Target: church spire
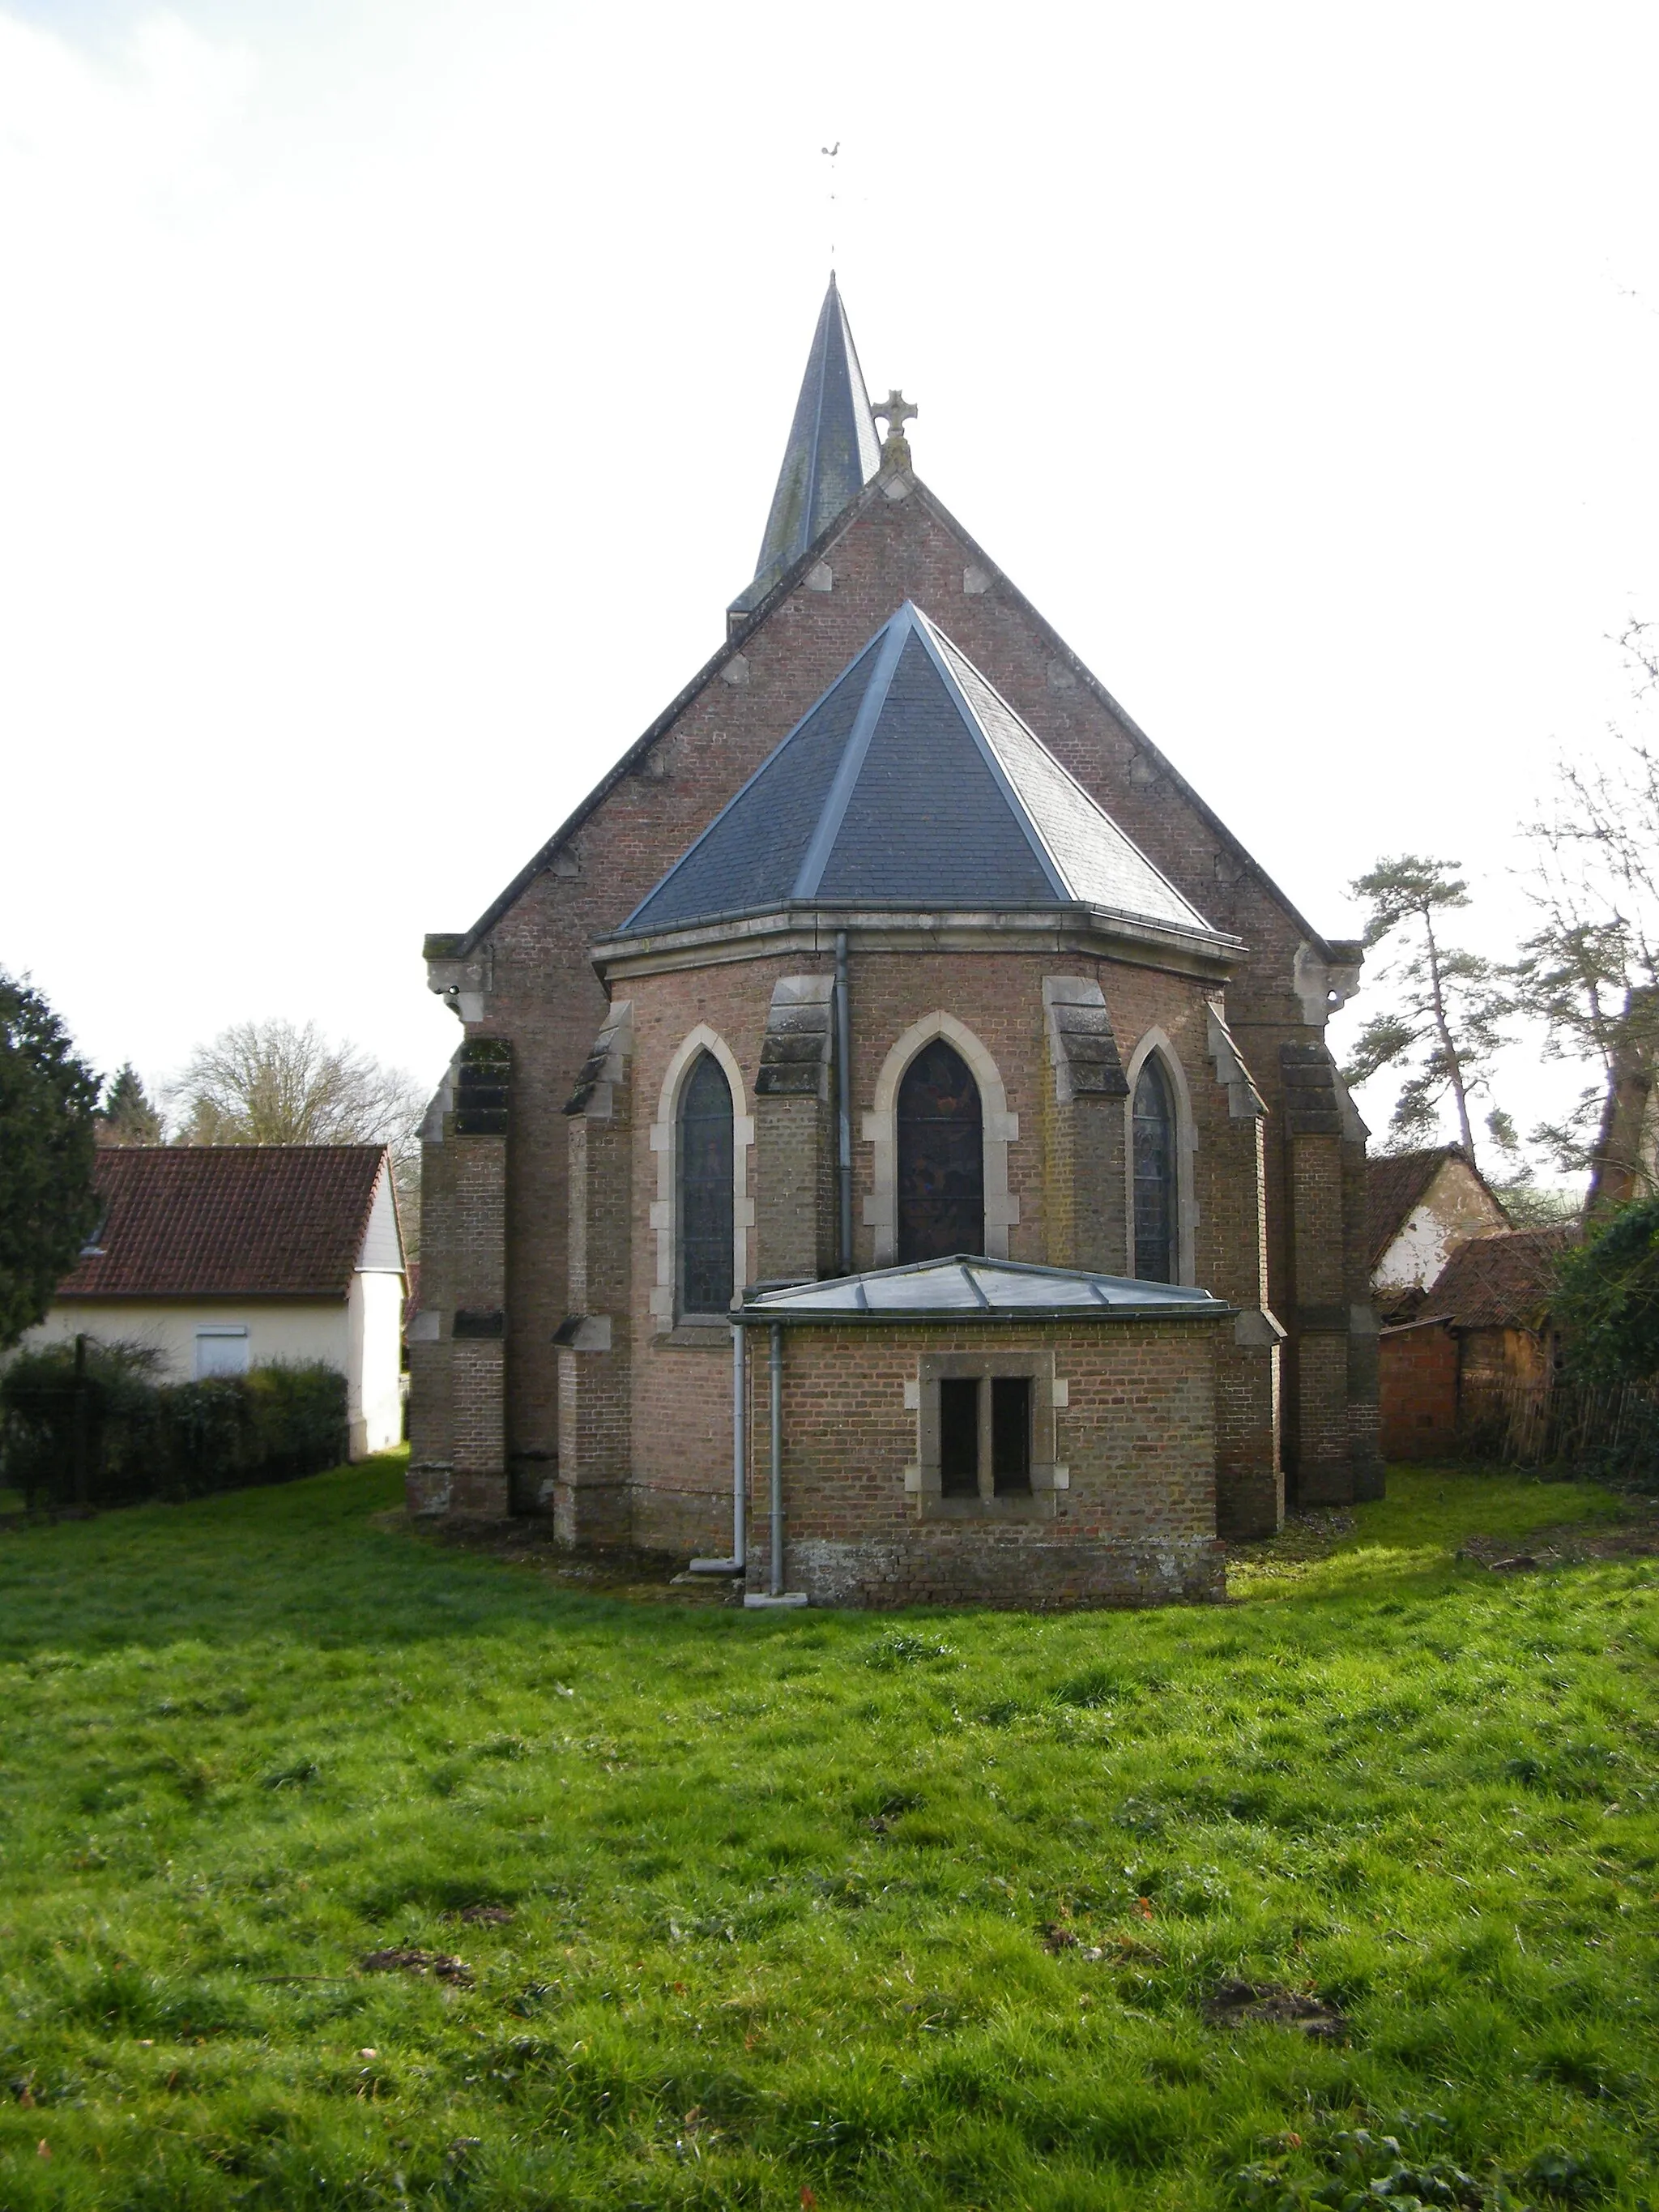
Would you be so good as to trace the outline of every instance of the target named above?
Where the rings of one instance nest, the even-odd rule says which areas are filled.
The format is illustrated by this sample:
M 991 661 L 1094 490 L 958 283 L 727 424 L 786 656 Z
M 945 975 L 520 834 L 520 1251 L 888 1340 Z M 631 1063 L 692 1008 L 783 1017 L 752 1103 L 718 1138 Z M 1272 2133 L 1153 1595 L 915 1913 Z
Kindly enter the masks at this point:
M 732 604 L 734 613 L 750 610 L 879 470 L 880 451 L 860 363 L 833 271 L 821 309 L 763 538 L 755 578 Z

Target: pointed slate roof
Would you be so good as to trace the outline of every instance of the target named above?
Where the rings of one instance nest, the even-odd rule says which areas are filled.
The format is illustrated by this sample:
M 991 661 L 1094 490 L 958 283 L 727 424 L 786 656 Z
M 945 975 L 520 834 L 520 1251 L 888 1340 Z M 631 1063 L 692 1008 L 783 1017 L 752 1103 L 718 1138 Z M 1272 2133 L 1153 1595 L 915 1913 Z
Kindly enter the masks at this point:
M 763 911 L 793 902 L 967 908 L 1082 905 L 1212 937 L 1211 927 L 1066 770 L 982 675 L 912 603 L 906 601 L 622 926 L 628 936 Z
M 799 558 L 878 471 L 880 450 L 861 370 L 833 271 L 817 326 L 753 580 L 731 605 L 737 612 L 756 606 L 786 569 Z

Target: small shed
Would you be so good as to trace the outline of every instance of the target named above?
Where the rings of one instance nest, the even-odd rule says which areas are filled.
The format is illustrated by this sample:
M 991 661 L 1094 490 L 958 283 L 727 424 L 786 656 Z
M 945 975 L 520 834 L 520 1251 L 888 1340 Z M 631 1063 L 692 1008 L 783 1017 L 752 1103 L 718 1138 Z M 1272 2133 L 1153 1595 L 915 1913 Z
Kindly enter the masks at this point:
M 345 1376 L 351 1455 L 392 1448 L 402 1431 L 401 1338 L 405 1264 L 390 1155 L 381 1145 L 302 1146 L 167 1146 L 111 1148 L 99 1152 L 94 1173 L 103 1210 L 98 1228 L 27 1344 L 55 1342 L 81 1335 L 149 1345 L 161 1355 L 168 1380 L 188 1381 L 276 1364 L 325 1363 Z
M 959 1255 L 747 1294 L 740 1313 L 738 1377 L 750 1411 L 737 1425 L 757 1476 L 738 1556 L 750 1561 L 748 1586 L 827 1604 L 887 1607 L 921 1602 L 1036 1608 L 1219 1599 L 1225 1589 L 1217 1528 L 1216 1369 L 1236 1310 L 1200 1289 L 969 1255 Z
M 1379 1395 L 1382 1451 L 1390 1459 L 1435 1458 L 1458 1450 L 1519 1451 L 1547 1413 L 1559 1360 L 1559 1340 L 1550 1319 L 1558 1264 L 1572 1240 L 1570 1229 L 1551 1228 L 1482 1237 L 1458 1246 L 1434 1282 L 1414 1319 L 1382 1328 L 1379 1339 Z

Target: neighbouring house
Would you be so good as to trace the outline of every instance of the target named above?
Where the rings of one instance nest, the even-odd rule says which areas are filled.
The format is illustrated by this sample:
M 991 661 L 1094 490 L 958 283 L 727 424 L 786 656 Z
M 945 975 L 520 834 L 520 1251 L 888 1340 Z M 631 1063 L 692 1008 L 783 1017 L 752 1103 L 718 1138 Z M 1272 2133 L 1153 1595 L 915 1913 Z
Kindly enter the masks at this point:
M 324 1363 L 345 1375 L 351 1456 L 394 1447 L 402 1433 L 401 1333 L 405 1267 L 393 1176 L 382 1146 L 161 1146 L 100 1149 L 94 1172 L 103 1209 L 98 1229 L 27 1345 L 88 1336 L 146 1344 L 161 1354 L 168 1379 L 186 1382 L 277 1364 Z
M 1413 1319 L 1382 1328 L 1378 1343 L 1382 1449 L 1389 1459 L 1432 1459 L 1463 1450 L 1527 1457 L 1545 1422 L 1559 1364 L 1559 1339 L 1550 1321 L 1558 1265 L 1575 1232 L 1564 1227 L 1474 1237 L 1455 1248 Z
M 1366 1167 L 1367 1225 L 1371 1288 L 1380 1318 L 1386 1323 L 1411 1319 L 1454 1252 L 1469 1240 L 1504 1233 L 1511 1226 L 1506 1210 L 1462 1146 L 1454 1146 L 1369 1158 Z
M 1362 951 L 1313 927 L 913 469 L 901 394 L 872 410 L 834 281 L 821 312 L 754 578 L 732 604 L 714 657 L 469 929 L 427 939 L 428 982 L 460 1019 L 464 1040 L 423 1126 L 422 1285 L 410 1328 L 412 1511 L 549 1514 L 565 1539 L 734 1560 L 756 1595 L 891 1605 L 926 1594 L 1005 1605 L 1121 1602 L 1216 1591 L 1215 1540 L 1277 1529 L 1289 1480 L 1307 1504 L 1378 1496 L 1375 1319 L 1365 1266 L 1365 1133 L 1325 1042 L 1327 1018 L 1357 988 Z

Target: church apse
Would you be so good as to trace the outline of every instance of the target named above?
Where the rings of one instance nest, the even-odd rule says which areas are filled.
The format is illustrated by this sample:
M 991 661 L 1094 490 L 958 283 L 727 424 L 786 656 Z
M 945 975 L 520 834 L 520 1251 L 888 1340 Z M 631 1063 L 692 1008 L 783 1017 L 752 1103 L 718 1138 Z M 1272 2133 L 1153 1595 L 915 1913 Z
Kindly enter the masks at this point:
M 414 1386 L 426 1498 L 454 1510 L 508 1497 L 527 1509 L 556 1498 L 568 1534 L 703 1553 L 728 1548 L 732 1477 L 732 1315 L 748 1290 L 931 1262 L 946 1243 L 984 1261 L 1206 1292 L 1228 1310 L 1156 1338 L 1168 1432 L 1207 1438 L 1212 1531 L 1266 1532 L 1283 1510 L 1279 1437 L 1322 1497 L 1374 1485 L 1374 1401 L 1347 1255 L 1364 1130 L 1325 1127 L 1323 1020 L 1350 951 L 1320 937 L 916 475 L 897 394 L 878 447 L 839 295 L 826 303 L 808 376 L 840 443 L 813 445 L 817 403 L 799 409 L 757 578 L 732 609 L 727 641 L 471 929 L 428 940 L 429 974 L 474 1042 L 511 1048 L 513 1115 L 481 1180 L 463 1133 L 441 1114 L 428 1161 L 431 1315 Z M 730 1276 L 710 1261 L 727 1208 L 724 1109 L 709 1077 L 682 1115 L 700 1048 L 713 1052 L 730 1096 Z M 626 1007 L 630 1043 L 575 1108 L 585 1067 Z M 875 1354 L 854 1332 L 833 1352 L 869 1382 Z M 918 1509 L 902 1483 L 869 1511 L 902 1522 Z M 1168 1042 L 1152 1076 L 1135 1054 L 1154 1030 Z M 854 1491 L 875 1432 L 848 1448 Z M 1129 1322 L 1088 1341 L 1129 1347 Z M 487 1303 L 494 1340 L 465 1334 Z

